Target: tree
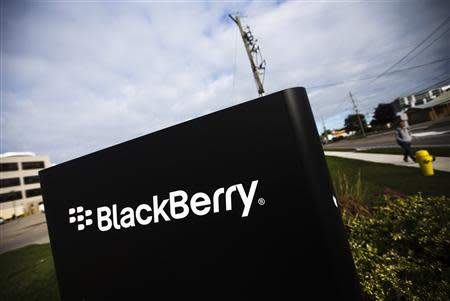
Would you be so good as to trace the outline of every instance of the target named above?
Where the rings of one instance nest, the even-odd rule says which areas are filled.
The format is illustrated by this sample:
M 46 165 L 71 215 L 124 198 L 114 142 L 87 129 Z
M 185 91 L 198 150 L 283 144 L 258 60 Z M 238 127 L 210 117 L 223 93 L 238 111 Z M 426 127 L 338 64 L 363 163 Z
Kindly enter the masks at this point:
M 388 123 L 395 121 L 396 117 L 396 113 L 392 105 L 390 104 L 379 104 L 375 110 L 373 119 L 371 123 L 372 125 L 377 126 L 384 126 Z
M 332 133 L 333 132 L 329 129 L 326 129 L 325 131 L 320 134 L 323 136 L 325 136 Z
M 364 128 L 368 127 L 367 126 L 367 123 L 364 115 L 362 114 L 349 114 L 345 120 L 345 127 L 347 132 L 352 131 L 360 132 L 361 130 L 360 124 L 358 119 L 358 115 Z

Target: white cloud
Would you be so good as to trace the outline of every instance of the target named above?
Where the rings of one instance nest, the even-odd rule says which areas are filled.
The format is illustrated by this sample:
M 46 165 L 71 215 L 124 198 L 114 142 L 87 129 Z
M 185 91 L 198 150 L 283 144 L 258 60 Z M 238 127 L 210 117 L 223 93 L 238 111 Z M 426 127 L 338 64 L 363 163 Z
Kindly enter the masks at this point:
M 246 55 L 234 24 L 227 19 L 227 14 L 238 10 L 249 17 L 242 20 L 251 26 L 268 63 L 265 85 L 268 94 L 291 86 L 303 86 L 307 88 L 316 118 L 322 117 L 337 127 L 350 108 L 348 90 L 354 91 L 363 112 L 369 112 L 379 102 L 388 101 L 420 84 L 424 87 L 447 67 L 442 64 L 382 78 L 369 87 L 366 81 L 347 81 L 377 75 L 401 57 L 436 27 L 446 15 L 444 1 L 435 1 L 434 5 L 420 2 L 332 3 L 288 2 L 279 4 L 255 2 L 243 3 L 58 3 L 42 2 L 3 4 L 2 29 L 2 70 L 1 151 L 31 151 L 47 154 L 57 163 L 256 97 L 256 92 Z M 442 57 L 448 48 L 448 44 L 437 43 L 412 62 L 408 66 Z M 346 83 L 317 89 L 308 88 L 341 81 Z

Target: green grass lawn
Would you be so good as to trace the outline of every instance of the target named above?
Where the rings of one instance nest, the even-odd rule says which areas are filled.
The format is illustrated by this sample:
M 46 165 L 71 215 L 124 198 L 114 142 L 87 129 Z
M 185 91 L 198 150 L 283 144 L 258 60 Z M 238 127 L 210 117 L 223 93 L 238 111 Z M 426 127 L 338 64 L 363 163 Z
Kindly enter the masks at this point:
M 50 245 L 45 243 L 44 245 L 32 245 L 0 255 L 0 300 L 59 300 L 59 296 Z
M 375 194 L 383 192 L 387 189 L 408 195 L 416 194 L 420 192 L 424 195 L 428 196 L 445 195 L 450 196 L 450 173 L 444 172 L 436 171 L 434 176 L 427 177 L 423 176 L 418 168 L 405 167 L 386 164 L 375 163 L 357 160 L 334 157 L 326 157 L 330 173 L 332 178 L 336 179 L 339 172 L 344 174 L 349 178 L 350 182 L 356 182 L 359 172 L 362 181 L 368 189 L 369 196 Z
M 50 245 L 45 243 L 44 245 L 32 245 L 0 255 L 0 300 L 59 300 L 59 298 Z M 338 173 L 346 175 L 350 183 L 356 183 L 359 173 L 362 182 L 367 189 L 367 197 L 380 193 L 388 189 L 405 194 L 416 194 L 421 191 L 424 195 L 450 195 L 450 173 L 438 172 L 432 177 L 426 177 L 422 176 L 419 169 L 347 159 L 332 157 L 326 157 L 333 181 L 338 177 Z

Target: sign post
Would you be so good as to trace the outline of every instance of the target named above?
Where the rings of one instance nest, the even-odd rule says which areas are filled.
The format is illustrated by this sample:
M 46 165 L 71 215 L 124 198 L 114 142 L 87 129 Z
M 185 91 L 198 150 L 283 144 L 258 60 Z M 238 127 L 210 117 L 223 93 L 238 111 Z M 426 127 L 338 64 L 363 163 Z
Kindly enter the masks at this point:
M 51 244 L 62 300 L 135 299 L 139 297 L 160 300 L 293 300 L 360 300 L 360 294 L 354 266 L 318 134 L 305 89 L 292 88 L 191 120 L 41 171 L 40 176 Z

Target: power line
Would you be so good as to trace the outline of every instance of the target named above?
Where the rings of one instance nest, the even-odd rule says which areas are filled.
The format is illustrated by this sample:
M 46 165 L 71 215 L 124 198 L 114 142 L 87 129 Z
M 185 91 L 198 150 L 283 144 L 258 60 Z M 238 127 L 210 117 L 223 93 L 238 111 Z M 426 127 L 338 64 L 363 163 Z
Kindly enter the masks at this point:
M 446 78 L 442 80 L 443 76 L 449 77 L 448 76 L 448 72 L 446 69 L 444 72 L 430 79 L 426 79 L 421 81 L 420 83 L 413 86 L 413 87 L 408 89 L 408 91 L 414 91 L 412 92 L 404 93 L 410 95 L 420 94 L 427 90 L 430 90 L 431 87 L 434 87 L 446 82 L 449 78 Z M 422 88 L 426 85 L 425 84 L 427 85 L 426 88 Z M 436 80 L 440 80 L 437 83 Z M 430 85 L 430 82 L 434 83 Z M 417 90 L 420 89 L 422 90 Z
M 450 31 L 450 28 L 448 29 L 435 39 L 429 44 L 414 56 L 404 63 L 405 65 L 412 61 L 412 60 L 418 56 L 431 46 L 437 41 L 443 37 Z
M 437 82 L 435 82 L 431 85 L 429 85 L 430 78 L 425 81 L 421 81 L 423 82 L 419 85 L 417 85 L 413 88 L 410 88 L 406 90 L 413 91 L 417 91 L 419 86 L 426 86 L 423 84 L 427 84 L 427 88 L 423 88 L 417 92 L 409 92 L 401 94 L 403 95 L 413 95 L 420 94 L 426 91 L 430 90 L 434 88 L 441 87 L 447 84 L 450 84 L 450 77 L 446 77 L 446 78 Z M 448 71 L 446 71 L 437 76 L 432 78 L 431 80 L 436 80 L 440 78 L 444 75 L 448 75 Z M 356 113 L 357 111 L 356 102 L 354 102 L 353 96 L 350 91 L 351 98 L 354 106 L 353 109 Z M 347 103 L 348 99 L 342 99 L 340 103 L 341 103 L 341 107 L 342 106 Z M 364 99 L 367 101 L 361 101 L 358 103 L 363 104 L 367 103 L 368 99 Z M 350 110 L 350 108 L 344 108 L 346 109 L 341 109 L 341 112 Z M 371 98 L 373 97 L 369 97 L 369 99 Z M 443 60 L 438 60 L 441 61 Z
M 427 91 L 431 90 L 435 88 L 440 87 L 446 84 L 450 84 L 450 77 L 448 77 L 438 82 L 428 86 L 427 88 L 423 89 L 418 92 L 412 93 L 413 94 L 421 94 Z
M 404 89 L 404 91 L 412 91 L 414 92 L 409 92 L 401 93 L 401 95 L 413 95 L 422 93 L 420 92 L 416 92 L 421 85 L 422 87 L 426 84 L 429 85 L 429 83 L 436 80 L 440 78 L 444 75 L 445 75 L 449 74 L 448 73 L 447 69 L 445 72 L 440 74 L 437 76 L 430 79 L 430 78 L 420 81 L 420 85 L 417 85 L 417 81 L 413 88 Z M 423 88 L 419 91 L 425 91 L 430 90 L 431 87 L 435 87 L 442 86 L 442 84 L 446 82 L 446 80 L 441 80 L 443 81 L 435 82 L 426 88 Z M 368 99 L 375 97 L 377 95 L 373 95 L 372 97 L 364 99 L 367 100 L 365 101 L 360 101 L 360 103 L 367 103 Z M 446 59 L 443 59 L 437 60 L 434 62 L 441 61 L 450 61 L 450 58 Z M 405 68 L 404 70 L 413 68 L 411 67 L 409 68 Z M 421 64 L 424 65 L 429 65 L 429 63 L 425 64 Z
M 402 72 L 405 71 L 407 71 L 423 67 L 441 62 L 448 61 L 450 61 L 450 58 L 444 58 L 440 59 L 422 64 L 410 67 L 409 67 L 402 69 L 395 70 L 388 73 L 385 75 L 389 75 Z
M 450 61 L 450 58 L 443 58 L 441 59 L 440 59 L 429 62 L 422 64 L 409 67 L 392 71 L 385 74 L 382 76 L 386 76 L 411 70 L 424 67 L 430 65 L 446 61 Z M 329 87 L 336 86 L 351 82 L 362 81 L 374 79 L 376 79 L 376 77 L 368 77 L 364 78 L 361 78 L 351 79 L 344 81 L 336 82 L 332 83 L 328 83 L 320 85 L 308 87 L 308 89 L 313 89 Z
M 427 81 L 423 81 L 418 85 L 414 85 L 412 88 L 404 89 L 404 91 L 414 91 L 412 92 L 398 93 L 401 95 L 415 95 L 423 93 L 423 92 L 431 90 L 433 88 L 440 87 L 448 83 L 450 84 L 450 77 L 447 78 L 438 82 L 434 82 L 431 86 L 430 83 L 429 85 L 430 79 L 425 80 Z M 359 102 L 360 104 L 364 104 L 368 103 L 368 100 L 374 97 L 373 95 L 372 97 L 366 98 Z M 421 88 L 419 91 L 419 87 L 424 87 L 426 84 L 426 88 Z M 430 80 L 433 80 L 437 79 L 436 77 L 432 79 Z M 441 76 L 444 74 L 440 75 Z
M 450 17 L 446 17 L 442 23 L 436 28 L 423 40 L 415 47 L 411 50 L 399 60 L 384 71 L 374 79 L 371 83 L 372 83 L 399 64 L 405 59 L 412 53 L 421 46 L 432 36 L 442 27 L 449 21 L 450 21 Z

